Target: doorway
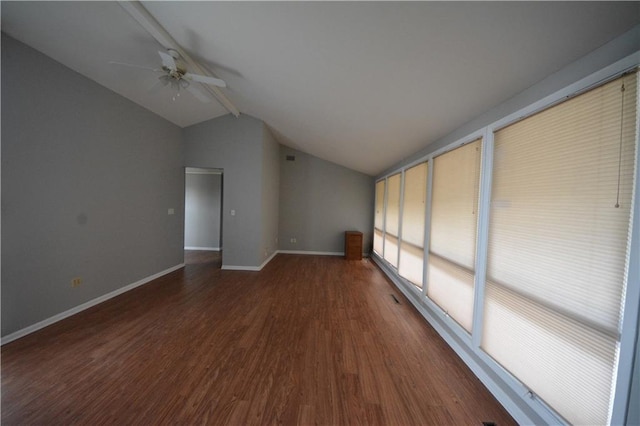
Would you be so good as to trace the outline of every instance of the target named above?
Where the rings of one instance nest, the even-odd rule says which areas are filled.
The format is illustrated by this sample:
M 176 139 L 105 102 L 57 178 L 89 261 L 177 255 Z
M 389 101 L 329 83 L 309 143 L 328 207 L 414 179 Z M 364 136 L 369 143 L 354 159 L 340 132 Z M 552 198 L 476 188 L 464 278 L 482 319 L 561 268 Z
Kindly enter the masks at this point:
M 222 251 L 222 215 L 223 193 L 223 170 L 214 168 L 201 168 L 185 167 L 185 211 L 184 238 L 185 264 L 202 263 L 217 263 L 220 268 Z

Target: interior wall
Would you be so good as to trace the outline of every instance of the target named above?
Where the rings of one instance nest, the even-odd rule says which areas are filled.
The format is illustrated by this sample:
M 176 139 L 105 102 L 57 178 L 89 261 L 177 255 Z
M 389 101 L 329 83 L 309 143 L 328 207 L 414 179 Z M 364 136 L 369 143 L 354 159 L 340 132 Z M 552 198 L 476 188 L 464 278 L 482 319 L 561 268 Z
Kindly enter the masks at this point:
M 218 173 L 191 173 L 187 172 L 185 176 L 185 248 L 205 250 L 221 250 L 220 240 L 222 189 L 222 175 Z
M 2 337 L 184 262 L 183 261 L 183 216 L 184 178 L 180 129 L 174 125 L 27 46 L 2 34 L 2 172 Z M 70 281 L 78 276 L 82 285 L 73 288 Z
M 262 239 L 259 255 L 263 262 L 275 253 L 278 248 L 279 208 L 279 198 L 280 166 L 279 162 L 280 146 L 271 133 L 267 126 L 263 124 L 263 139 L 262 146 L 263 150 L 262 163 Z
M 224 182 L 222 224 L 222 244 L 224 248 L 222 255 L 222 267 L 228 269 L 254 269 L 263 263 L 259 251 L 262 241 L 262 202 L 263 122 L 244 114 L 237 118 L 229 114 L 224 116 L 184 128 L 182 132 L 184 141 L 184 167 L 217 168 L 224 170 Z
M 366 254 L 372 250 L 372 239 L 374 199 L 374 179 L 370 176 L 335 164 L 285 146 L 280 147 L 280 191 L 279 248 L 282 250 L 344 253 L 344 231 L 351 230 L 363 232 L 363 248 Z M 286 156 L 294 156 L 296 161 L 287 161 Z

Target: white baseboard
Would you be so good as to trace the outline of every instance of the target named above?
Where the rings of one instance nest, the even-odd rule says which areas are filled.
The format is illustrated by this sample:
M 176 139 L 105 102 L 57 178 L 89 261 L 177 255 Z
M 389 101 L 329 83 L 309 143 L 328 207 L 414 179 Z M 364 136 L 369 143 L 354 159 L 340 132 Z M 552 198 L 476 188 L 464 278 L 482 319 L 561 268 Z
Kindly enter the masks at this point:
M 273 252 L 272 255 L 267 258 L 259 268 L 261 268 L 258 270 L 262 270 L 276 255 L 280 252 L 277 250 Z
M 209 251 L 221 251 L 221 248 L 219 247 L 202 247 L 190 246 L 186 246 L 185 245 L 184 250 L 190 250 Z
M 133 289 L 162 276 L 184 267 L 184 263 L 180 264 L 157 273 L 103 295 L 77 306 L 34 324 L 17 331 L 1 338 L 0 345 L 3 345 L 27 335 L 87 309 Z
M 272 253 L 272 255 L 267 258 L 260 266 L 244 266 L 226 265 L 222 265 L 221 269 L 226 270 L 250 271 L 259 271 L 263 269 L 279 252 L 277 250 Z
M 316 255 L 337 256 L 344 256 L 344 252 L 333 252 L 315 251 L 293 250 L 280 250 L 277 252 L 284 254 L 291 254 L 312 255 Z
M 260 271 L 262 267 L 258 266 L 252 266 L 232 265 L 222 265 L 221 268 L 223 270 L 247 271 Z
M 270 257 L 264 261 L 262 265 L 258 266 L 248 266 L 226 265 L 222 265 L 221 269 L 226 270 L 251 271 L 259 271 L 263 269 L 277 254 L 290 254 L 313 255 L 342 256 L 344 256 L 344 252 L 334 252 L 312 251 L 281 250 L 276 250 Z

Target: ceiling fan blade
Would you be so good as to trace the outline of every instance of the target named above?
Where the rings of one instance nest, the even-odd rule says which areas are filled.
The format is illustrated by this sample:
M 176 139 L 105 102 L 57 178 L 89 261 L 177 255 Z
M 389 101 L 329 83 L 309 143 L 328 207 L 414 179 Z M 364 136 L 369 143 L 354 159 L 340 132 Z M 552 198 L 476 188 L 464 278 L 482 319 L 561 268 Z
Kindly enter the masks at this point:
M 148 91 L 152 93 L 156 93 L 160 91 L 161 88 L 165 87 L 167 83 L 166 83 L 161 80 L 156 81 L 151 87 L 149 87 Z
M 162 85 L 166 86 L 169 85 L 172 79 L 167 75 L 162 75 L 158 77 L 159 82 L 163 84 Z
M 199 100 L 204 103 L 209 103 L 211 102 L 211 98 L 207 96 L 207 95 L 194 85 L 193 84 L 189 84 L 186 88 L 193 96 Z
M 161 70 L 139 65 L 132 64 L 114 61 L 109 61 L 109 64 L 112 64 L 124 66 L 135 68 L 148 70 L 155 71 L 161 71 Z
M 227 87 L 226 82 L 220 79 L 212 77 L 194 74 L 190 73 L 185 73 L 183 78 L 201 83 L 208 84 L 220 87 Z
M 158 52 L 162 60 L 163 66 L 171 70 L 176 70 L 177 68 L 174 58 L 170 55 L 166 53 L 159 51 Z

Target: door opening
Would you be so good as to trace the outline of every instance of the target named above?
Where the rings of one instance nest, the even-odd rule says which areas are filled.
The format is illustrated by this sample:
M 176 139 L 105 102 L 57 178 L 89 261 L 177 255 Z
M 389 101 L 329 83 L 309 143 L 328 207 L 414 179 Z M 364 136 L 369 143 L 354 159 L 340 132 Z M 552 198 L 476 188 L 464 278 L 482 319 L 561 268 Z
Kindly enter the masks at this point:
M 196 263 L 216 263 L 220 268 L 222 253 L 222 215 L 223 193 L 223 170 L 214 168 L 201 168 L 185 167 L 185 213 L 184 236 L 185 264 Z

